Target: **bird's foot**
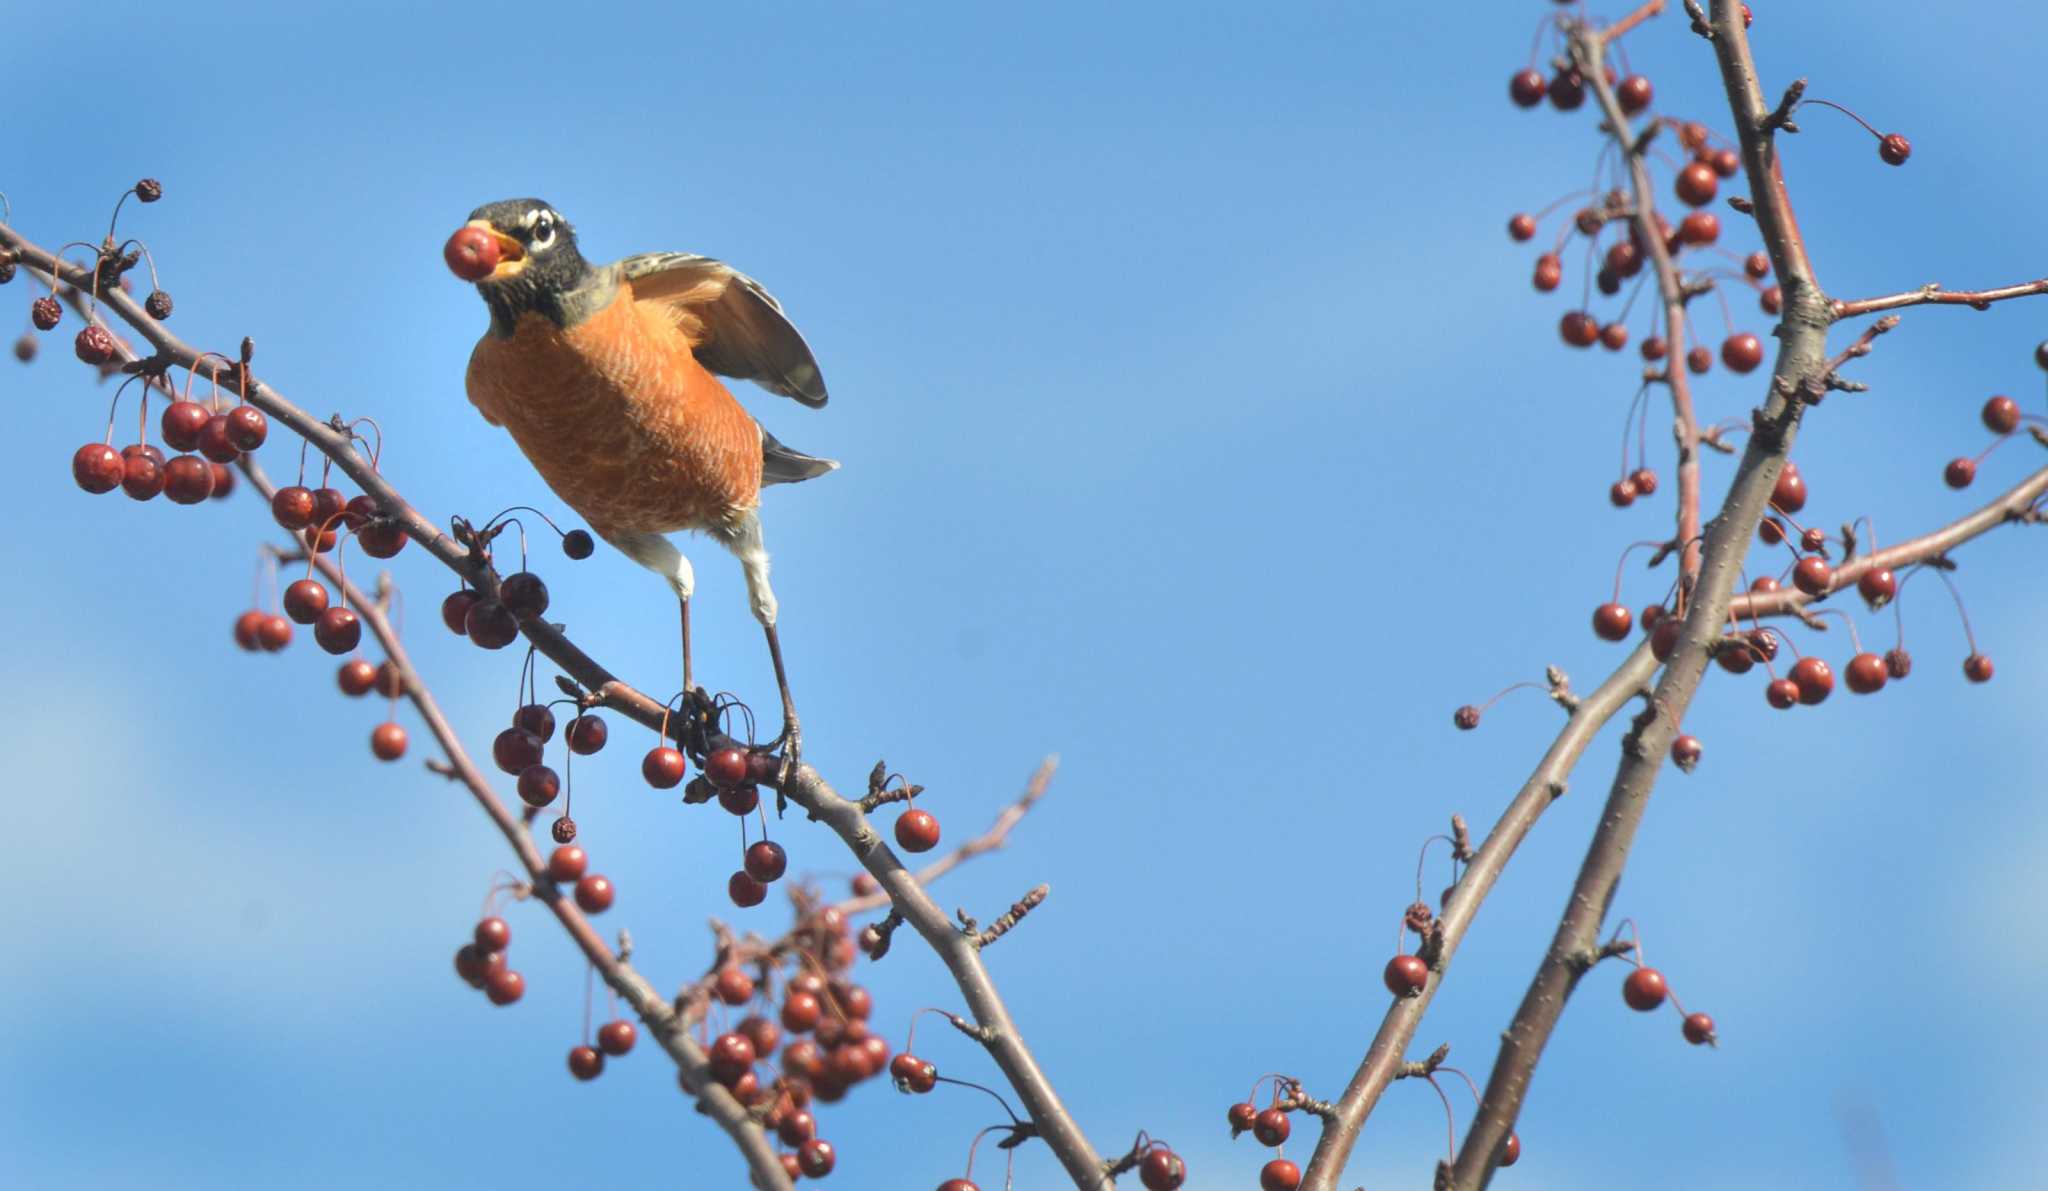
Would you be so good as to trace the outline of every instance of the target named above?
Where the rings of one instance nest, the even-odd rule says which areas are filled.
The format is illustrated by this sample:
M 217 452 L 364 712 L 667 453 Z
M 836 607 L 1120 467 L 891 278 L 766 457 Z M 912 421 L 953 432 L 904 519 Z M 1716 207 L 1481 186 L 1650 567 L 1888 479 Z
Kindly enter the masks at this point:
M 769 751 L 779 753 L 776 774 L 776 784 L 778 789 L 786 788 L 794 768 L 801 758 L 802 740 L 800 725 L 792 715 L 786 722 L 782 731 L 771 745 Z

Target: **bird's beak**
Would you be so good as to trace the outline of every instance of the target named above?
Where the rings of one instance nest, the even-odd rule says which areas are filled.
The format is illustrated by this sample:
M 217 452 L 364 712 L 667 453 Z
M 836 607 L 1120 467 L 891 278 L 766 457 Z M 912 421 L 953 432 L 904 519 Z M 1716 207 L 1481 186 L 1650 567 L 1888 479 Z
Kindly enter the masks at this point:
M 469 220 L 468 226 L 479 228 L 491 236 L 499 251 L 500 260 L 484 281 L 502 281 L 517 275 L 526 267 L 527 259 L 523 246 L 520 241 L 498 229 L 486 219 Z

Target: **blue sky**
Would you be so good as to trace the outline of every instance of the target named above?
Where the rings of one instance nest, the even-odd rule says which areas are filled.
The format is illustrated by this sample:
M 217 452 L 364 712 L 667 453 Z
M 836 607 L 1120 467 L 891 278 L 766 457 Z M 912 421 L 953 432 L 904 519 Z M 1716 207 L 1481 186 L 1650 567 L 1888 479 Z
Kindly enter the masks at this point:
M 1050 751 L 1063 770 L 1011 849 L 948 878 L 938 897 L 987 916 L 1042 880 L 1052 900 L 989 958 L 1038 1056 L 1104 1153 L 1146 1128 L 1186 1155 L 1198 1187 L 1252 1186 L 1264 1154 L 1226 1137 L 1222 1110 L 1272 1069 L 1334 1097 L 1385 1008 L 1378 977 L 1423 839 L 1455 812 L 1490 823 L 1558 725 L 1539 698 L 1506 701 L 1464 736 L 1449 711 L 1556 662 L 1588 687 L 1621 655 L 1586 631 L 1623 544 L 1667 530 L 1672 488 L 1624 513 L 1604 504 L 1633 363 L 1564 350 L 1503 220 L 1583 184 L 1597 143 L 1591 120 L 1511 109 L 1503 92 L 1546 5 L 1358 6 L 671 6 L 633 16 L 512 1 L 457 14 L 420 6 L 101 5 L 88 25 L 57 4 L 17 13 L 1 185 L 30 236 L 94 239 L 119 188 L 157 175 L 168 197 L 123 218 L 154 250 L 183 336 L 225 348 L 253 334 L 264 374 L 305 407 L 379 419 L 388 474 L 432 517 L 555 503 L 509 442 L 468 408 L 460 375 L 485 311 L 441 266 L 438 244 L 479 202 L 535 193 L 574 219 L 593 259 L 674 248 L 725 257 L 775 290 L 816 348 L 835 399 L 823 413 L 743 392 L 781 439 L 846 467 L 764 502 L 811 759 L 849 786 L 881 755 L 925 785 L 950 838 L 980 828 Z M 582 972 L 566 942 L 530 907 L 512 915 L 527 999 L 493 1011 L 448 972 L 504 849 L 481 816 L 439 778 L 367 756 L 375 710 L 335 696 L 326 654 L 241 655 L 227 640 L 268 521 L 248 499 L 191 510 L 79 494 L 63 462 L 101 427 L 105 394 L 59 351 L 0 371 L 16 427 L 0 606 L 12 624 L 14 893 L 0 913 L 0 1179 L 23 1187 L 494 1186 L 517 1180 L 740 1186 L 738 1161 L 646 1052 L 579 1086 L 561 1067 L 579 1028 Z M 1620 1005 L 1618 969 L 1591 975 L 1550 1048 L 1521 1124 L 1525 1158 L 1498 1185 L 1856 1186 L 1838 1117 L 1873 1112 L 1905 1185 L 2011 1185 L 2031 1179 L 2048 1041 L 2022 1027 L 2044 995 L 2043 878 L 2012 861 L 2048 845 L 2036 709 L 2048 693 L 2031 533 L 2006 530 L 1964 552 L 1959 577 L 1996 682 L 1965 685 L 1961 629 L 1933 585 L 1908 588 L 1909 682 L 1787 715 L 1764 708 L 1759 679 L 1711 678 L 1687 724 L 1707 745 L 1700 771 L 1662 782 L 1618 902 L 1682 997 L 1721 1022 L 1714 1054 Z M 1885 1 L 1857 11 L 1756 4 L 1759 62 L 1914 138 L 1913 162 L 1888 170 L 1847 120 L 1809 111 L 1786 166 L 1822 283 L 1844 296 L 2038 276 L 2043 165 L 2026 147 L 2042 15 L 1986 3 L 1914 8 Z M 1797 450 L 1820 526 L 1869 513 L 1889 541 L 1952 518 L 2032 465 L 2018 443 L 1993 456 L 1968 494 L 1940 485 L 1942 462 L 1983 445 L 1976 406 L 2000 390 L 2040 413 L 2046 305 L 1915 312 L 1857 372 L 1874 390 L 1818 410 Z M 729 825 L 639 783 L 640 734 L 628 729 L 578 774 L 577 814 L 651 979 L 668 988 L 702 970 L 711 915 L 778 930 L 781 910 L 731 911 Z M 1416 1042 L 1482 1074 L 1562 905 L 1616 754 L 1610 731 L 1498 886 Z M 973 1131 L 1001 1116 L 972 1092 L 908 1099 L 870 1085 L 825 1118 L 842 1188 L 926 1186 L 957 1174 Z M 555 610 L 585 647 L 646 687 L 673 687 L 672 608 L 659 584 L 608 550 L 581 565 L 538 554 Z M 514 705 L 517 657 L 477 653 L 435 623 L 449 577 L 412 550 L 395 561 L 417 659 L 457 723 L 481 747 Z M 772 708 L 773 688 L 735 564 L 698 542 L 700 674 Z M 1397 1085 L 1369 1125 L 1346 1185 L 1419 1186 L 1443 1143 L 1435 1096 Z M 1664 111 L 1724 120 L 1708 50 L 1668 16 L 1629 39 Z M 905 945 L 865 976 L 896 1038 L 915 1007 L 958 1005 L 935 960 Z M 787 823 L 793 869 L 840 881 L 852 864 L 820 829 Z M 1699 389 L 1705 417 L 1741 415 L 1761 389 L 1717 371 Z M 926 1035 L 942 1072 L 987 1081 L 996 1073 L 959 1038 Z M 1017 1186 L 1058 1185 L 1051 1157 L 1027 1148 Z M 1625 598 L 1650 603 L 1669 577 L 1631 574 Z M 88 83 L 87 52 L 133 55 Z

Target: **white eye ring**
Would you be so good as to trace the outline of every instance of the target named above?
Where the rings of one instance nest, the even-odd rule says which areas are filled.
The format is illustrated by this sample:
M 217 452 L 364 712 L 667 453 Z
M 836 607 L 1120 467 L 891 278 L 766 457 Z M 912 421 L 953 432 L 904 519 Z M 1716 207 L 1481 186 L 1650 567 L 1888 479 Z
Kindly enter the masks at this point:
M 543 212 L 536 220 L 533 226 L 531 234 L 532 243 L 536 247 L 544 246 L 552 241 L 554 234 L 554 226 L 553 219 Z

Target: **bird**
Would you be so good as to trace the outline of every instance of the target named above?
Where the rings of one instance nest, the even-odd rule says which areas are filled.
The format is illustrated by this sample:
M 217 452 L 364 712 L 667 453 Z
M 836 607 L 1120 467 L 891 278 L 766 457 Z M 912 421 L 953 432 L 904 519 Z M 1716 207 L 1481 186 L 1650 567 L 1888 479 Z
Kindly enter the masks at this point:
M 783 659 L 760 512 L 762 487 L 813 479 L 840 465 L 787 448 L 739 403 L 718 377 L 745 379 L 812 409 L 826 405 L 828 393 L 813 353 L 775 298 L 755 280 L 719 260 L 684 252 L 648 252 L 598 266 L 582 257 L 573 225 L 543 200 L 524 197 L 480 205 L 450 238 L 443 253 L 452 271 L 475 284 L 491 320 L 472 353 L 466 373 L 467 396 L 486 421 L 506 430 L 546 483 L 606 542 L 667 581 L 679 601 L 685 698 L 691 697 L 690 603 L 696 582 L 692 565 L 667 534 L 700 531 L 735 554 L 744 572 L 752 613 L 764 631 L 782 703 L 784 727 L 770 748 L 781 748 L 785 769 L 801 752 L 801 733 Z

